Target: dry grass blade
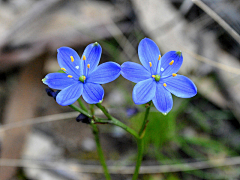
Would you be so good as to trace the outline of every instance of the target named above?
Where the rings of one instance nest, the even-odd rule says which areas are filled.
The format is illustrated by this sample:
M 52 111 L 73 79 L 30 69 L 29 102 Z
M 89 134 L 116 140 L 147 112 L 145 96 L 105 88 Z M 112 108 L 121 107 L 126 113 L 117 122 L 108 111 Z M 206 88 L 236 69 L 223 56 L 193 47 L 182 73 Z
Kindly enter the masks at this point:
M 0 130 L 0 134 L 1 133 L 10 129 L 21 127 L 27 126 L 29 125 L 41 123 L 50 122 L 61 120 L 64 120 L 77 117 L 77 115 L 80 113 L 76 112 L 71 112 L 69 113 L 63 113 L 51 115 L 39 117 L 37 118 L 28 119 L 24 121 L 13 123 L 6 124 L 1 126 Z
M 204 11 L 211 17 L 221 26 L 238 42 L 240 45 L 240 37 L 238 33 L 232 28 L 216 13 L 204 3 L 200 0 L 191 0 Z
M 202 56 L 193 52 L 182 45 L 181 46 L 183 51 L 185 52 L 197 60 L 199 60 L 200 61 L 208 64 L 224 71 L 225 71 L 235 74 L 240 75 L 240 70 L 239 68 L 235 68 L 221 63 L 219 63 L 208 58 Z
M 155 174 L 162 173 L 177 172 L 197 170 L 204 169 L 215 168 L 219 167 L 239 165 L 240 163 L 240 155 L 235 157 L 219 159 L 212 159 L 207 161 L 203 161 L 187 163 L 177 164 L 163 165 L 145 166 L 141 166 L 140 170 L 140 174 Z M 0 159 L 0 166 L 21 167 L 29 168 L 44 169 L 59 169 L 61 166 L 63 169 L 62 163 L 65 161 L 50 161 L 48 162 L 44 161 L 44 166 L 42 165 L 42 161 L 33 160 L 17 159 Z M 75 164 L 73 165 L 65 165 L 68 167 L 64 167 L 65 172 L 66 171 L 71 171 L 81 173 L 103 173 L 102 168 L 100 165 L 89 165 L 79 164 Z M 111 174 L 131 174 L 135 171 L 133 166 L 108 166 Z

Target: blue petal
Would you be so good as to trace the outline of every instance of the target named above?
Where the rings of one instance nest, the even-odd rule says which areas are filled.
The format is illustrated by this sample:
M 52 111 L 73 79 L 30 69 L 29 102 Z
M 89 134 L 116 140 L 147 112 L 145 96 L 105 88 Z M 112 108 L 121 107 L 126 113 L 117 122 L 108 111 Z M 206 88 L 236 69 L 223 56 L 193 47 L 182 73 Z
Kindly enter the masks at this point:
M 91 44 L 90 44 L 86 47 L 84 51 L 81 59 L 83 59 L 83 56 L 87 57 L 85 58 L 87 59 L 83 61 L 84 65 L 84 75 L 86 76 L 95 70 L 95 69 L 99 63 L 102 51 L 102 49 L 100 45 L 96 42 Z M 90 66 L 90 68 L 87 67 L 88 63 Z
M 78 55 L 76 51 L 71 48 L 67 47 L 62 47 L 57 50 L 58 52 L 57 56 L 58 62 L 61 68 L 62 68 L 66 69 L 66 73 L 73 76 L 78 78 L 82 72 L 82 68 L 83 68 L 81 64 L 80 57 Z M 71 59 L 71 57 L 72 55 L 73 59 Z M 71 61 L 74 60 L 73 62 Z
M 166 114 L 172 109 L 173 103 L 172 96 L 170 92 L 166 90 L 162 83 L 160 81 L 158 84 L 157 82 L 156 94 L 154 98 L 153 97 L 153 102 L 158 111 L 162 112 L 162 113 Z
M 125 78 L 133 82 L 137 83 L 144 80 L 149 79 L 151 77 L 151 73 L 145 69 L 142 65 L 132 62 L 126 62 L 122 64 L 121 69 L 121 75 Z
M 57 103 L 63 106 L 71 105 L 72 104 L 82 95 L 83 89 L 83 83 L 79 82 L 76 82 L 76 83 L 64 89 L 59 92 L 56 98 Z
M 101 101 L 102 101 L 104 94 L 104 90 L 101 85 L 93 83 L 84 83 L 83 98 L 88 104 L 95 104 L 100 102 Z
M 155 42 L 150 39 L 146 38 L 144 38 L 140 43 L 138 47 L 138 52 L 139 58 L 143 66 L 153 75 L 155 75 L 157 70 L 158 62 L 158 60 L 160 53 L 158 46 L 155 43 Z M 150 67 L 150 62 L 152 65 L 152 67 Z
M 167 86 L 165 88 L 173 94 L 178 97 L 185 98 L 189 98 L 195 96 L 197 93 L 197 89 L 194 83 L 188 78 L 182 75 L 178 75 L 175 77 L 171 77 L 173 76 L 166 78 L 162 79 L 163 83 L 166 83 Z
M 146 80 L 138 82 L 135 86 L 133 90 L 133 95 L 132 93 L 133 100 L 135 104 L 143 104 L 148 102 L 153 99 L 154 95 L 155 97 L 156 87 L 156 81 L 152 78 Z
M 177 73 L 181 66 L 183 61 L 183 57 L 181 52 L 174 51 L 170 51 L 163 55 L 163 57 L 161 59 L 162 63 L 161 61 L 161 73 L 162 71 L 161 77 L 166 77 L 172 75 L 172 73 Z M 173 60 L 174 61 L 172 65 L 168 64 Z
M 87 77 L 86 82 L 96 83 L 100 84 L 104 84 L 112 81 L 119 77 L 121 69 L 120 65 L 114 62 L 107 62 L 98 66 L 95 71 L 94 71 Z
M 43 78 L 43 83 L 49 86 L 50 88 L 57 89 L 61 90 L 77 82 L 77 81 L 72 78 L 69 78 L 67 74 L 63 73 L 51 73 L 47 75 L 46 75 L 44 79 Z

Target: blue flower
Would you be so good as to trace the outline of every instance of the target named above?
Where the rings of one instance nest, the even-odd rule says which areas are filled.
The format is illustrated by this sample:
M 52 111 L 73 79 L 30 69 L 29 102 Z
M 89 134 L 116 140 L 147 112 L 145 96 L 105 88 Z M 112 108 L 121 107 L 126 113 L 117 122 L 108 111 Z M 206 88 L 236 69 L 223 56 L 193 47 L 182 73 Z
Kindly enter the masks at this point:
M 195 96 L 197 92 L 197 88 L 191 80 L 185 76 L 176 74 L 182 65 L 183 59 L 182 53 L 179 51 L 170 51 L 165 54 L 161 57 L 160 51 L 155 43 L 151 39 L 145 38 L 140 42 L 138 49 L 139 58 L 142 64 L 142 65 L 132 62 L 126 62 L 122 64 L 122 68 L 121 73 L 123 77 L 133 82 L 137 83 L 134 88 L 132 93 L 133 101 L 137 104 L 143 104 L 148 102 L 152 100 L 156 108 L 162 113 L 166 114 L 172 109 L 173 103 L 172 97 L 171 93 L 178 97 L 185 98 L 189 98 Z
M 104 90 L 100 84 L 104 84 L 112 81 L 116 79 L 120 75 L 121 67 L 117 63 L 111 62 L 107 62 L 102 64 L 98 66 L 100 60 L 102 49 L 100 45 L 96 42 L 91 44 L 86 47 L 83 54 L 81 58 L 78 56 L 77 52 L 72 49 L 68 47 L 62 47 L 58 49 L 57 59 L 59 64 L 61 68 L 65 73 L 51 73 L 47 75 L 42 81 L 51 88 L 61 90 L 57 95 L 56 98 L 57 103 L 63 106 L 69 105 L 73 103 L 82 95 L 85 101 L 90 104 L 95 104 L 101 102 L 103 98 L 104 94 Z

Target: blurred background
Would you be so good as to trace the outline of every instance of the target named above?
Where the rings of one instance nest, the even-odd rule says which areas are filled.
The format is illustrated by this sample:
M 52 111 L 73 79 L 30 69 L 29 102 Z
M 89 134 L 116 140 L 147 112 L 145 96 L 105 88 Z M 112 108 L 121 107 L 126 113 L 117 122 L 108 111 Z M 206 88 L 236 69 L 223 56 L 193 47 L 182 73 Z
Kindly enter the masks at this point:
M 95 144 L 91 129 L 88 125 L 76 122 L 77 113 L 72 111 L 69 107 L 62 107 L 46 94 L 44 85 L 41 80 L 47 73 L 58 71 L 59 67 L 56 56 L 58 47 L 67 46 L 74 48 L 81 55 L 85 47 L 92 42 L 99 42 L 103 49 L 102 57 L 100 63 L 107 61 L 113 61 L 121 64 L 126 61 L 139 62 L 137 51 L 138 44 L 142 38 L 149 37 L 157 43 L 162 54 L 172 50 L 182 50 L 184 61 L 179 73 L 187 76 L 193 80 L 198 89 L 198 93 L 195 97 L 188 99 L 174 98 L 173 110 L 165 116 L 160 113 L 153 107 L 150 114 L 145 140 L 144 157 L 139 177 L 140 180 L 161 180 L 240 179 L 240 83 L 239 79 L 240 71 L 240 0 L 100 0 L 0 0 L 0 155 L 0 180 L 97 180 L 105 179 L 99 162 Z M 101 142 L 112 178 L 116 180 L 126 180 L 131 179 L 135 164 L 137 148 L 135 139 L 121 129 L 110 125 L 99 125 Z M 136 106 L 132 100 L 132 90 L 135 84 L 120 77 L 113 82 L 103 85 L 105 92 L 103 104 L 116 117 L 137 131 L 140 127 L 144 112 L 144 106 Z M 97 115 L 102 116 L 100 112 L 96 111 Z

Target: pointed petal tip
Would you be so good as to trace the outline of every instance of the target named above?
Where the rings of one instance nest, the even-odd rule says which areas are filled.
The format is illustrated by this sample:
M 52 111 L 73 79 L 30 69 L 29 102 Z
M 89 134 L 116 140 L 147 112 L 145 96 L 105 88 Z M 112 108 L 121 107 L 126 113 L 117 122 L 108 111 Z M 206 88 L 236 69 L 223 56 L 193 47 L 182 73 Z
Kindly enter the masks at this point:
M 182 56 L 182 52 L 180 51 L 176 51 L 176 53 L 179 57 Z
M 161 113 L 164 115 L 165 116 L 169 113 L 167 112 Z
M 99 44 L 100 43 L 97 42 L 93 43 L 93 46 L 98 46 Z
M 44 78 L 43 77 L 42 81 L 45 85 L 46 83 L 44 82 L 48 79 Z

